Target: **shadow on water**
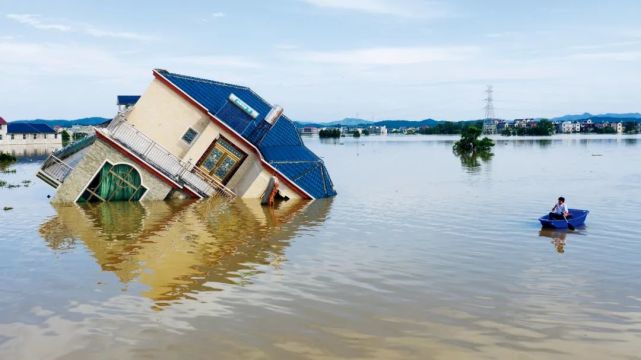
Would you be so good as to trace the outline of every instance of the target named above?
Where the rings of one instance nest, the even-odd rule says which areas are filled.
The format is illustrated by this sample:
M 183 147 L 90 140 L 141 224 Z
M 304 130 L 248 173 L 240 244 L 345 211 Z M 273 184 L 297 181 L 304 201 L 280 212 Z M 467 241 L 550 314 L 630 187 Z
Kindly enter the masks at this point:
M 264 208 L 256 201 L 237 200 L 230 203 L 213 199 L 197 202 L 165 202 L 133 203 L 120 202 L 93 204 L 55 205 L 56 215 L 40 226 L 40 233 L 52 250 L 64 253 L 82 244 L 91 253 L 102 270 L 114 273 L 122 284 L 139 283 L 146 288 L 141 295 L 153 300 L 157 307 L 168 306 L 170 301 L 188 298 L 198 292 L 220 290 L 227 284 L 241 285 L 249 282 L 252 276 L 261 272 L 261 264 L 278 268 L 285 259 L 284 254 L 290 240 L 300 231 L 312 231 L 325 221 L 331 205 L 331 200 L 303 201 L 290 201 L 282 203 L 276 208 Z

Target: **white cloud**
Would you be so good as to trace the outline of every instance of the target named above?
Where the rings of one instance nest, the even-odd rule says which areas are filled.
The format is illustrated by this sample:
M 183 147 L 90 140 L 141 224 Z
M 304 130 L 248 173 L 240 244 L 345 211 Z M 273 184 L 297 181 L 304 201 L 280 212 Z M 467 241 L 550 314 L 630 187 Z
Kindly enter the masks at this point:
M 413 0 L 320 0 L 301 0 L 307 3 L 322 8 L 331 8 L 356 11 L 374 14 L 404 17 L 424 17 L 431 18 L 448 16 L 450 13 L 442 4 L 429 1 Z
M 468 46 L 463 47 L 392 47 L 372 48 L 338 51 L 331 51 L 323 52 L 319 51 L 307 52 L 301 54 L 301 59 L 305 61 L 322 63 L 356 65 L 405 65 L 444 61 L 452 61 L 463 60 L 469 58 L 478 52 L 479 48 Z
M 36 29 L 43 30 L 52 30 L 66 32 L 71 32 L 80 33 L 94 37 L 101 38 L 115 38 L 129 40 L 147 41 L 155 38 L 151 36 L 131 32 L 109 31 L 100 29 L 90 25 L 54 23 L 43 21 L 40 15 L 30 14 L 8 14 L 6 17 L 19 23 L 30 26 Z
M 88 27 L 83 31 L 87 34 L 94 37 L 103 38 L 115 38 L 129 40 L 133 40 L 144 41 L 153 40 L 154 37 L 142 34 L 135 33 L 131 32 L 127 32 L 107 31 L 99 29 L 92 27 Z
M 211 17 L 214 18 L 221 18 L 226 16 L 226 14 L 222 12 L 215 12 L 211 14 Z
M 0 54 L 4 54 L 0 58 L 0 74 L 27 76 L 31 78 L 47 75 L 58 76 L 83 76 L 98 77 L 107 79 L 114 78 L 123 78 L 134 74 L 131 64 L 114 53 L 95 46 L 82 46 L 75 44 L 65 44 L 7 41 L 0 41 Z M 127 73 L 127 68 L 133 71 Z
M 9 14 L 5 16 L 8 17 L 7 18 L 22 24 L 27 25 L 40 30 L 53 30 L 65 32 L 70 31 L 71 27 L 67 25 L 63 24 L 59 24 L 42 21 L 40 16 L 33 14 Z
M 278 50 L 295 50 L 299 48 L 297 45 L 288 43 L 281 43 L 275 45 L 274 48 Z
M 168 58 L 164 61 L 170 65 L 187 66 L 193 66 L 214 68 L 218 67 L 237 68 L 262 68 L 262 64 L 245 57 L 238 56 L 218 55 L 203 55 L 201 56 L 184 56 Z
M 632 61 L 637 61 L 641 60 L 641 51 L 636 50 L 632 51 L 605 52 L 579 53 L 570 55 L 570 59 L 591 60 L 619 61 L 623 61 L 627 62 Z

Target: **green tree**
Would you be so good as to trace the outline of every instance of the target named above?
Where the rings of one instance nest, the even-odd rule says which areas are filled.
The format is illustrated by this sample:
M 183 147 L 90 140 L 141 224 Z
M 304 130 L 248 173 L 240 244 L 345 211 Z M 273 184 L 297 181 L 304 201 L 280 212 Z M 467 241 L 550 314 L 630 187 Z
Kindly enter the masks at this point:
M 486 137 L 479 139 L 480 135 L 482 134 L 482 130 L 476 126 L 470 126 L 463 129 L 461 135 L 461 139 L 454 144 L 453 149 L 458 154 L 483 153 L 489 153 L 495 144 L 492 140 Z
M 63 130 L 61 135 L 62 139 L 62 145 L 65 146 L 70 142 L 70 138 L 71 138 L 70 134 L 65 130 Z
M 320 138 L 338 138 L 341 136 L 340 131 L 340 129 L 332 128 L 334 129 L 324 129 L 320 130 L 319 135 Z

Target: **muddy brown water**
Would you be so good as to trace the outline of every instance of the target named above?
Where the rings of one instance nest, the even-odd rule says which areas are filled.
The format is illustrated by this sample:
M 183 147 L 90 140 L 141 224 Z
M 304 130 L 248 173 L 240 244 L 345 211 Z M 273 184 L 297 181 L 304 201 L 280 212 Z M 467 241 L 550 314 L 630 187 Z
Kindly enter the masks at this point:
M 29 187 L 0 188 L 0 207 L 11 206 L 14 210 L 0 211 L 0 359 L 212 359 L 475 359 L 488 358 L 557 359 L 639 359 L 641 349 L 641 137 L 562 136 L 546 139 L 500 138 L 491 159 L 461 159 L 451 154 L 452 137 L 423 136 L 373 137 L 333 140 L 305 139 L 311 149 L 324 158 L 339 195 L 329 200 L 284 203 L 275 209 L 262 209 L 254 200 L 225 203 L 214 201 L 52 206 L 46 197 L 54 191 L 34 177 L 39 160 L 28 158 L 11 167 L 16 173 L 0 174 L 0 178 L 15 185 L 30 179 Z M 565 195 L 571 207 L 590 209 L 587 226 L 574 232 L 541 230 L 536 218 L 550 209 L 558 195 Z

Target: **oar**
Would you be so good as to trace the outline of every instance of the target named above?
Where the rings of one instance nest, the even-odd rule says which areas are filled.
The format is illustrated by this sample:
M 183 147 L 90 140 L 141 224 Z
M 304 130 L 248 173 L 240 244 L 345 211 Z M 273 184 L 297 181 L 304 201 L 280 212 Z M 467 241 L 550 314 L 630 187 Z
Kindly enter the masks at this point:
M 569 230 L 573 231 L 575 230 L 575 226 L 568 222 L 567 217 L 565 215 L 563 216 L 567 224 Z

